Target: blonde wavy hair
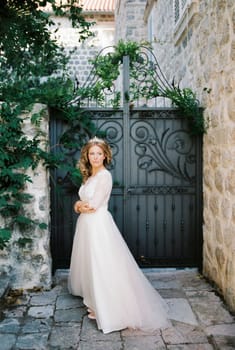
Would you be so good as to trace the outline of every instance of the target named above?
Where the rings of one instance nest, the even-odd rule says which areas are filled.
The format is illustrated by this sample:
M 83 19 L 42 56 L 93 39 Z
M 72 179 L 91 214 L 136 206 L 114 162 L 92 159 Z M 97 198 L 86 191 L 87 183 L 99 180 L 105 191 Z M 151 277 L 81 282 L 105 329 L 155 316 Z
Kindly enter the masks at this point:
M 91 139 L 82 147 L 79 161 L 77 165 L 81 173 L 83 179 L 83 183 L 85 183 L 88 178 L 92 175 L 92 168 L 88 158 L 88 154 L 91 147 L 95 145 L 100 147 L 103 151 L 105 156 L 104 162 L 103 163 L 105 167 L 111 162 L 112 158 L 112 153 L 111 148 L 108 143 L 105 140 L 95 137 Z

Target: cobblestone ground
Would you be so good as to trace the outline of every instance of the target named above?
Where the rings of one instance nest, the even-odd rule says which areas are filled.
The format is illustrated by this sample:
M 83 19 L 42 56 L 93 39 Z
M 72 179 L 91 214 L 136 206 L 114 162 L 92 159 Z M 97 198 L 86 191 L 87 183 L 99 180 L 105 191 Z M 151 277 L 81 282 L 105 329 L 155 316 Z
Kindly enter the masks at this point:
M 0 350 L 21 350 L 25 349 L 36 350 L 47 349 L 104 350 L 204 350 L 219 349 L 228 350 L 235 349 L 235 319 L 211 286 L 194 270 L 181 270 L 162 272 L 147 269 L 146 275 L 153 285 L 167 302 L 169 306 L 169 315 L 172 322 L 172 327 L 165 330 L 160 330 L 150 334 L 137 331 L 125 330 L 104 335 L 101 331 L 97 330 L 95 321 L 88 319 L 85 309 L 80 298 L 69 295 L 66 286 L 67 273 L 62 271 L 55 280 L 55 287 L 49 291 L 22 291 L 22 295 L 19 291 L 11 292 L 5 299 L 1 306 L 0 313 Z

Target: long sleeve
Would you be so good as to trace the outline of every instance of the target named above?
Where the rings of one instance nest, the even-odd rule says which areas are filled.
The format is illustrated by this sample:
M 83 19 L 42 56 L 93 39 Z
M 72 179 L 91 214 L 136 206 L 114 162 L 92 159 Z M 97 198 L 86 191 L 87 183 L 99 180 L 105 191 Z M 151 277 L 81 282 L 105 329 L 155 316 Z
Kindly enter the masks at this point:
M 96 209 L 101 208 L 99 207 L 107 206 L 110 196 L 112 188 L 112 177 L 109 171 L 105 170 L 107 171 L 102 171 L 96 175 L 95 184 L 94 190 L 90 199 L 89 200 L 89 204 Z

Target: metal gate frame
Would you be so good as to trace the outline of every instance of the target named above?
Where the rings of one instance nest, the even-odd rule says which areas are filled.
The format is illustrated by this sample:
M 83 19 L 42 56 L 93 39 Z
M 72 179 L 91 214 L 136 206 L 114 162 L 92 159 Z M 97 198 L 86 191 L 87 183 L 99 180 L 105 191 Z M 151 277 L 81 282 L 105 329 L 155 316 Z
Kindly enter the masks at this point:
M 69 262 L 76 219 L 76 215 L 72 212 L 72 205 L 76 198 L 76 190 L 69 180 L 67 174 L 61 177 L 59 169 L 52 171 L 51 194 L 52 209 L 51 216 L 52 237 L 51 241 L 54 269 L 68 267 Z M 122 205 L 123 215 L 121 220 L 123 221 L 120 228 L 126 240 L 128 241 L 128 233 L 125 228 L 130 220 L 130 196 L 134 194 L 138 195 L 144 190 L 131 185 L 131 171 L 130 166 L 131 162 L 131 158 L 129 150 L 130 142 L 130 127 L 131 119 L 135 113 L 139 113 L 143 116 L 154 114 L 172 115 L 175 120 L 180 118 L 175 115 L 176 111 L 174 108 L 162 107 L 157 107 L 130 108 L 129 101 L 123 98 L 123 108 L 116 112 L 123 114 L 123 172 L 124 184 L 121 191 L 114 185 L 112 197 L 119 196 L 123 196 Z M 150 259 L 146 255 L 137 256 L 132 252 L 140 266 L 164 267 L 168 266 L 175 267 L 184 267 L 195 266 L 201 269 L 202 261 L 202 140 L 199 135 L 194 139 L 195 145 L 195 152 L 197 165 L 195 175 L 196 179 L 195 186 L 195 216 L 194 223 L 197 227 L 191 227 L 194 235 L 195 255 L 192 261 L 176 261 L 173 263 L 162 258 Z M 145 193 L 149 195 L 159 195 L 168 193 L 185 195 L 191 191 L 187 186 L 154 186 L 152 185 L 144 189 Z M 123 65 L 125 73 L 123 76 L 123 95 L 129 95 L 129 88 L 130 84 L 129 77 L 129 59 L 127 55 L 123 59 Z M 94 114 L 109 113 L 113 115 L 116 113 L 110 108 L 86 108 L 87 113 Z M 57 136 L 55 130 L 58 124 L 51 116 L 51 144 L 57 144 Z M 64 186 L 61 193 L 58 195 L 56 188 L 58 181 Z M 65 210 L 66 203 L 58 204 L 64 195 L 70 208 Z M 115 205 L 112 205 L 112 199 L 111 200 L 111 209 L 115 219 Z M 69 231 L 69 235 L 65 232 L 62 233 L 61 228 L 64 224 L 64 231 Z M 184 231 L 184 223 L 181 221 L 181 230 Z M 67 221 L 63 222 L 65 214 L 67 217 Z M 61 215 L 61 210 L 68 212 Z M 61 132 L 64 127 L 58 126 Z M 146 221 L 146 230 L 149 224 Z M 59 229 L 59 238 L 57 233 Z

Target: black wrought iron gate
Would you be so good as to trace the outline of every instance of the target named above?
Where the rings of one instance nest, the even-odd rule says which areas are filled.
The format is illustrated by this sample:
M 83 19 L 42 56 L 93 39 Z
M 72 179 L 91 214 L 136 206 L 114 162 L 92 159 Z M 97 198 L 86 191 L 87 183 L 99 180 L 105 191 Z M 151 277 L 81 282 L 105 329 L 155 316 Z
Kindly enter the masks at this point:
M 202 251 L 202 152 L 201 137 L 190 136 L 187 121 L 176 114 L 176 110 L 171 108 L 131 108 L 126 100 L 123 108 L 115 111 L 111 108 L 86 110 L 95 124 L 97 131 L 103 131 L 112 148 L 113 154 L 113 161 L 110 169 L 113 177 L 113 189 L 109 207 L 120 230 L 130 249 L 140 266 L 157 267 L 201 267 Z M 51 245 L 54 269 L 59 268 L 67 268 L 69 264 L 73 238 L 77 217 L 73 210 L 73 205 L 77 198 L 78 190 L 69 177 L 62 169 L 55 169 L 51 174 Z M 50 131 L 52 149 L 56 152 L 58 141 L 62 132 L 66 129 L 66 125 L 51 114 Z M 74 156 L 79 157 L 79 150 Z M 67 157 L 72 157 L 68 152 Z
M 139 264 L 149 266 L 199 266 L 201 262 L 202 208 L 201 193 L 201 141 L 199 137 L 193 137 L 189 134 L 186 121 L 175 114 L 173 109 L 137 109 L 131 111 L 129 115 L 125 115 L 122 110 L 115 112 L 109 110 L 89 111 L 98 129 L 104 131 L 113 151 L 113 161 L 111 169 L 114 184 L 110 205 L 110 209 L 128 245 Z M 52 173 L 51 190 L 52 211 L 51 215 L 52 241 L 52 253 L 55 268 L 68 268 L 77 215 L 73 212 L 73 204 L 77 198 L 77 189 L 62 170 L 58 169 Z M 51 118 L 51 143 L 55 144 L 65 126 Z M 128 121 L 124 122 L 123 117 L 128 117 Z

